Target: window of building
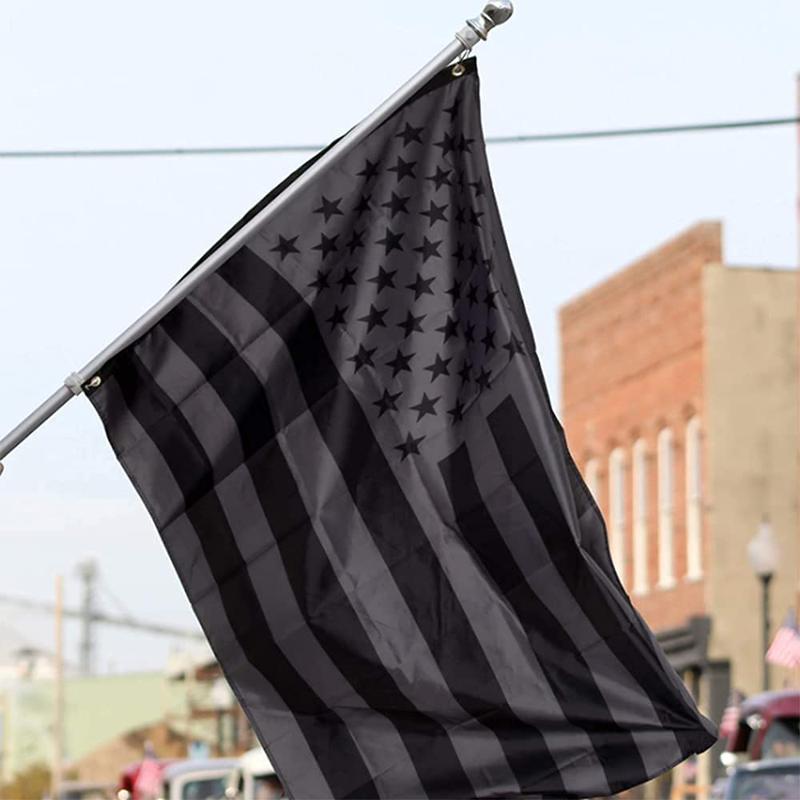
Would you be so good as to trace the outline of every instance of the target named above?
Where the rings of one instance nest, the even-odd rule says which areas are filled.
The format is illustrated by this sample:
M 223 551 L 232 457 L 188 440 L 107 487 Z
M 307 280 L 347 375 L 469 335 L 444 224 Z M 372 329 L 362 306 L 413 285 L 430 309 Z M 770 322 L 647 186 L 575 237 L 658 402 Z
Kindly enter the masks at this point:
M 599 488 L 599 466 L 597 458 L 591 458 L 586 463 L 584 473 L 584 480 L 593 497 L 595 502 L 599 504 L 598 494 Z
M 633 592 L 639 594 L 645 594 L 648 590 L 648 536 L 647 515 L 648 511 L 647 496 L 647 451 L 645 442 L 640 439 L 635 442 L 632 452 L 632 479 L 633 487 L 632 506 L 633 528 Z
M 659 432 L 657 446 L 658 494 L 658 562 L 659 574 L 658 583 L 661 588 L 669 588 L 675 584 L 674 561 L 674 439 L 671 429 L 665 428 Z
M 626 526 L 625 511 L 625 467 L 624 454 L 621 448 L 615 448 L 610 454 L 609 463 L 609 543 L 612 559 L 621 581 L 625 584 L 625 530 Z
M 701 436 L 700 421 L 698 417 L 693 417 L 687 422 L 685 451 L 686 457 L 685 472 L 686 478 L 685 507 L 686 521 L 686 548 L 687 554 L 686 577 L 691 580 L 696 580 L 702 577 L 702 507 Z

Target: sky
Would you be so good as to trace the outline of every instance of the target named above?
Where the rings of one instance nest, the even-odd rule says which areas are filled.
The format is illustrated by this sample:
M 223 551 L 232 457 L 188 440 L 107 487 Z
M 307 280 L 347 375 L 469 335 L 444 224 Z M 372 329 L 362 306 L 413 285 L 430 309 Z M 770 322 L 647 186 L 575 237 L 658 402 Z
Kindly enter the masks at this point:
M 363 0 L 225 3 L 141 0 L 137 4 L 4 0 L 0 9 L 0 150 L 258 145 L 328 142 L 350 128 L 443 47 L 481 1 Z M 272 155 L 136 159 L 0 160 L 0 427 L 4 434 L 166 291 L 212 242 L 308 155 Z M 795 266 L 797 259 L 797 129 L 782 128 L 627 139 L 489 146 L 489 159 L 495 191 L 551 393 L 559 400 L 557 307 L 699 219 L 723 220 L 726 260 L 732 264 Z M 518 0 L 514 17 L 476 50 L 481 77 L 484 130 L 488 136 L 790 116 L 797 112 L 797 75 L 800 70 L 800 5 L 794 0 L 645 3 L 623 0 L 541 3 Z M 102 609 L 191 629 L 195 620 L 155 530 L 107 444 L 100 423 L 84 398 L 74 400 L 7 459 L 0 481 L 0 593 L 51 601 L 55 574 L 64 574 L 67 604 L 81 600 L 74 566 L 87 556 L 98 559 L 103 584 Z M 158 669 L 180 641 L 104 628 L 97 631 L 100 670 Z M 0 617 L 36 645 L 50 647 L 53 624 L 49 616 L 0 605 Z M 77 660 L 77 626 L 67 625 L 67 659 Z

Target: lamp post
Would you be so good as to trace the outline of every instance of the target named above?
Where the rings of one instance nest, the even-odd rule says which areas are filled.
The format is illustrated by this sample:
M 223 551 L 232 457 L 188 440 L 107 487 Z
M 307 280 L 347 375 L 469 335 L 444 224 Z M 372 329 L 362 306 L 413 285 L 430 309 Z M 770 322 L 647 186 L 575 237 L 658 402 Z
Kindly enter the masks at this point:
M 748 544 L 747 550 L 748 556 L 752 569 L 761 582 L 762 588 L 762 647 L 761 651 L 763 662 L 763 690 L 767 691 L 770 687 L 770 673 L 766 655 L 769 645 L 770 618 L 769 599 L 769 589 L 771 580 L 778 564 L 779 552 L 771 524 L 768 518 L 764 516 L 754 536 Z

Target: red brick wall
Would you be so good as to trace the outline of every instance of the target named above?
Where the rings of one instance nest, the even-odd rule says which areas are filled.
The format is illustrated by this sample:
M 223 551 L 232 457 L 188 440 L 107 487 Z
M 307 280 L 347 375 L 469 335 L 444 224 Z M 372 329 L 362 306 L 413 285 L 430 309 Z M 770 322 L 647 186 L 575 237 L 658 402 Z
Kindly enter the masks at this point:
M 647 446 L 648 574 L 649 592 L 631 598 L 655 630 L 683 625 L 689 615 L 704 613 L 703 581 L 686 582 L 685 499 L 685 422 L 696 413 L 703 422 L 703 361 L 702 270 L 705 263 L 721 262 L 721 225 L 706 221 L 691 228 L 564 306 L 560 312 L 562 375 L 562 416 L 572 454 L 582 471 L 589 457 L 599 459 L 598 502 L 608 518 L 608 456 L 616 446 L 625 451 L 626 536 L 624 565 L 617 566 L 630 593 L 633 582 L 632 559 L 632 512 L 631 449 L 636 439 L 643 438 Z M 658 528 L 656 442 L 659 429 L 670 426 L 674 436 L 674 496 L 675 588 L 658 589 Z

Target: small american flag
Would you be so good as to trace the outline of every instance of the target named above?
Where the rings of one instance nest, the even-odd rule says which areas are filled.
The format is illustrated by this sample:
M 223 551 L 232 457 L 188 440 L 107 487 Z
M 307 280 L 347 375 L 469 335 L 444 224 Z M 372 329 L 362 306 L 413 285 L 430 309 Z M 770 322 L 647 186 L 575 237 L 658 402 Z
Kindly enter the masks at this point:
M 719 733 L 721 738 L 725 739 L 735 732 L 738 726 L 740 717 L 740 705 L 744 698 L 743 694 L 738 690 L 734 689 L 731 693 L 721 719 L 719 727 Z
M 793 610 L 790 610 L 782 625 L 777 632 L 766 654 L 766 659 L 769 663 L 793 669 L 800 668 L 800 630 L 798 630 L 797 618 Z

